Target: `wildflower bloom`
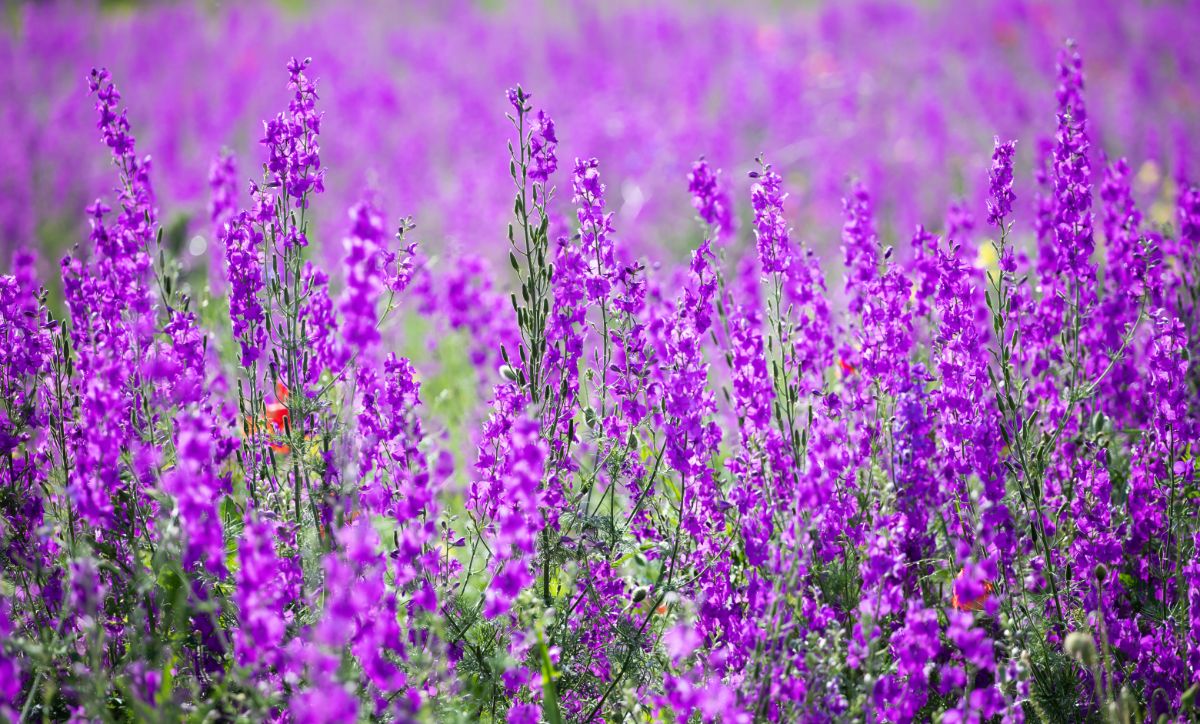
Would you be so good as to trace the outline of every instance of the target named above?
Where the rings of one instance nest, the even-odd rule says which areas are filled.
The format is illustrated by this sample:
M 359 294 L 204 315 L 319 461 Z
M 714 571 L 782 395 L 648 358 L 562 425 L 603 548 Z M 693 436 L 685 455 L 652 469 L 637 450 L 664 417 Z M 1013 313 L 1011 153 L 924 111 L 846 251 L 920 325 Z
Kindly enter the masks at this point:
M 247 418 L 246 423 L 252 432 L 261 432 L 271 438 L 267 445 L 277 453 L 286 454 L 290 452 L 290 446 L 277 440 L 286 434 L 290 426 L 290 413 L 287 405 L 289 390 L 280 380 L 275 383 L 275 401 L 264 402 L 264 417 L 257 419 Z
M 612 284 L 612 278 L 616 271 L 613 242 L 609 236 L 614 232 L 611 221 L 612 213 L 605 213 L 604 185 L 600 180 L 597 158 L 584 160 L 576 159 L 573 178 L 573 202 L 578 205 L 577 215 L 580 228 L 581 246 L 580 253 L 588 268 L 584 283 L 589 301 L 606 303 Z
M 333 303 L 329 296 L 329 276 L 311 262 L 306 262 L 303 272 L 302 294 L 306 300 L 300 311 L 300 319 L 310 350 L 306 382 L 310 384 L 317 382 L 325 370 L 333 371 L 342 364 L 344 347 L 339 332 L 339 322 L 335 313 Z
M 487 502 L 495 512 L 496 532 L 493 545 L 498 554 L 491 567 L 492 579 L 485 594 L 484 615 L 491 619 L 507 612 L 520 591 L 534 581 L 529 569 L 536 538 L 545 524 L 541 512 L 543 495 L 541 485 L 546 456 L 545 445 L 539 438 L 537 424 L 527 419 L 517 419 L 507 432 L 508 446 L 504 458 L 491 468 L 493 475 L 498 475 L 500 484 L 495 491 L 504 490 L 504 498 Z
M 262 266 L 263 240 L 261 232 L 253 225 L 248 215 L 243 212 L 228 225 L 224 242 L 227 277 L 230 289 L 229 294 L 230 313 L 234 337 L 240 344 L 242 366 L 250 367 L 261 357 L 266 341 L 265 316 L 260 297 L 264 283 Z
M 1187 623 L 1188 633 L 1187 637 L 1188 641 L 1187 654 L 1188 667 L 1194 672 L 1200 671 L 1200 533 L 1195 533 L 1192 540 L 1193 552 L 1191 560 L 1184 569 L 1184 575 L 1187 582 L 1187 597 L 1190 614 L 1190 619 Z
M 189 569 L 201 563 L 205 570 L 223 579 L 226 575 L 225 564 L 225 549 L 219 509 L 224 495 L 229 492 L 215 474 L 217 452 L 211 424 L 199 414 L 190 414 L 177 421 L 176 446 L 179 459 L 174 468 L 165 475 L 164 488 L 175 498 L 186 541 L 184 564 Z
M 1152 423 L 1159 442 L 1164 445 L 1180 445 L 1187 430 L 1185 380 L 1189 366 L 1186 336 L 1181 323 L 1165 309 L 1157 309 L 1151 315 L 1154 333 L 1149 359 L 1149 381 L 1148 390 L 1155 402 L 1152 412 Z
M 338 304 L 344 321 L 343 336 L 350 350 L 366 353 L 379 342 L 377 302 L 385 288 L 384 265 L 384 220 L 376 205 L 368 200 L 355 205 L 350 211 L 351 230 L 343 242 L 344 248 L 345 287 Z
M 96 98 L 97 125 L 120 177 L 119 212 L 112 222 L 105 218 L 111 209 L 99 199 L 89 207 L 91 253 L 80 258 L 66 257 L 62 263 L 64 295 L 73 319 L 89 321 L 71 326 L 71 341 L 78 353 L 77 372 L 85 385 L 79 396 L 80 413 L 71 433 L 74 463 L 67 471 L 67 492 L 80 517 L 87 523 L 108 528 L 115 513 L 113 497 L 129 489 L 128 477 L 123 477 L 118 451 L 129 451 L 139 442 L 147 409 L 130 394 L 143 362 L 134 350 L 148 350 L 155 344 L 155 297 L 150 291 L 151 254 L 156 235 L 157 211 L 149 174 L 150 158 L 136 156 L 136 145 L 125 110 L 117 110 L 121 98 L 107 70 L 101 68 L 90 73 L 87 85 Z
M 688 190 L 691 195 L 693 205 L 702 220 L 719 233 L 726 234 L 732 229 L 732 213 L 728 194 L 719 181 L 719 171 L 714 170 L 702 156 L 693 166 L 688 175 Z
M 236 589 L 234 599 L 238 608 L 240 625 L 235 634 L 234 643 L 238 664 L 256 669 L 260 675 L 266 675 L 269 667 L 279 668 L 283 662 L 285 640 L 293 616 L 287 607 L 299 597 L 300 575 L 297 558 L 292 555 L 280 556 L 278 550 L 294 543 L 294 539 L 285 528 L 262 512 L 248 510 L 238 551 L 239 566 L 235 575 Z
M 526 104 L 533 96 L 519 87 L 507 89 L 506 97 L 520 119 L 528 116 L 532 119 L 526 131 L 529 145 L 528 177 L 535 182 L 545 184 L 549 178 L 557 169 L 557 147 L 558 141 L 553 120 L 545 111 L 540 109 L 530 116 L 531 108 Z
M 11 656 L 0 647 L 0 683 L 0 711 L 11 717 L 16 714 L 16 707 L 21 703 L 18 699 L 21 692 L 21 663 L 14 652 Z M 12 635 L 13 627 L 10 617 L 8 600 L 0 596 L 0 642 L 7 639 Z
M 824 274 L 814 250 L 803 246 L 789 264 L 785 284 L 785 299 L 793 308 L 795 315 L 796 334 L 794 340 L 795 361 L 810 393 L 815 393 L 823 387 L 823 371 L 832 365 L 835 354 L 834 335 L 834 320 Z M 838 364 L 844 374 L 851 375 L 858 371 L 850 359 L 838 358 Z
M 909 307 L 912 284 L 904 273 L 889 260 L 886 272 L 868 282 L 863 294 L 864 302 L 861 308 L 862 318 L 862 361 L 864 372 L 868 377 L 881 379 L 890 389 L 894 382 L 894 376 L 902 366 L 912 346 L 912 313 Z
M 210 190 L 209 215 L 214 231 L 218 237 L 223 236 L 225 227 L 233 218 L 238 207 L 237 198 L 238 176 L 236 157 L 228 151 L 224 151 L 211 163 L 208 179 Z
M 1081 58 L 1073 45 L 1069 44 L 1060 52 L 1058 64 L 1059 87 L 1057 93 L 1059 104 L 1057 143 L 1053 158 L 1053 174 L 1055 198 L 1054 235 L 1060 252 L 1059 271 L 1069 280 L 1084 283 L 1095 275 L 1090 260 L 1094 250 L 1091 204 L 1091 169 L 1088 156 L 1090 145 L 1087 127 L 1087 114 L 1082 95 L 1084 81 Z
M 317 93 L 314 85 L 305 73 L 312 61 L 309 57 L 302 61 L 292 58 L 286 66 L 290 75 L 289 88 L 295 92 L 287 111 L 264 123 L 264 136 L 260 142 L 268 148 L 267 171 L 291 206 L 302 208 L 307 207 L 309 192 L 319 193 L 324 190 L 324 171 L 321 166 L 320 149 L 317 138 L 320 131 L 322 114 L 316 110 Z M 285 245 L 296 243 L 303 246 L 308 242 L 301 235 L 291 234 L 283 240 Z
M 221 246 L 226 238 L 228 226 L 236 216 L 239 205 L 237 198 L 237 190 L 239 185 L 236 158 L 226 150 L 211 163 L 208 178 L 210 197 L 208 208 L 215 248 L 218 252 L 220 260 L 224 262 L 224 252 Z M 213 286 L 214 293 L 220 294 L 225 292 L 226 276 L 223 264 L 214 264 L 210 270 L 210 282 Z
M 564 236 L 559 240 L 555 253 L 555 275 L 553 281 L 553 301 L 547 333 L 548 348 L 545 364 L 553 372 L 549 383 L 562 389 L 565 383 L 565 393 L 572 399 L 578 394 L 580 361 L 583 355 L 587 329 L 587 313 L 590 306 L 586 284 L 594 262 L 585 257 L 582 247 Z
M 763 164 L 760 171 L 752 173 L 752 178 L 756 179 L 752 189 L 752 203 L 754 211 L 754 226 L 762 272 L 768 274 L 785 271 L 790 261 L 789 232 L 783 212 L 783 204 L 787 196 L 782 190 L 782 179 L 769 164 Z
M 544 110 L 538 109 L 530 129 L 530 152 L 532 163 L 529 173 L 531 180 L 545 183 L 557 169 L 557 163 L 556 152 L 558 143 L 552 118 Z
M 1200 252 L 1200 186 L 1188 184 L 1180 195 L 1178 204 L 1179 228 L 1180 239 L 1186 247 L 1182 251 L 1186 259 L 1191 260 Z
M 986 580 L 981 583 L 970 580 L 965 569 L 956 577 L 952 590 L 951 607 L 957 610 L 968 612 L 979 612 L 984 610 L 985 605 L 995 589 L 992 583 Z
M 864 184 L 855 182 L 848 197 L 843 202 L 845 220 L 842 229 L 842 249 L 847 274 L 845 284 L 850 297 L 850 311 L 855 314 L 862 312 L 865 301 L 866 288 L 878 275 L 878 238 L 875 230 L 870 196 Z
M 618 248 L 614 223 L 673 206 L 651 178 L 661 159 L 621 157 L 621 134 L 737 152 L 740 134 L 710 135 L 694 127 L 696 106 L 645 116 L 630 95 L 578 138 L 607 152 L 629 182 L 617 190 L 593 157 L 574 162 L 570 202 L 553 197 L 559 130 L 519 87 L 508 93 L 522 137 L 507 179 L 458 172 L 414 125 L 404 133 L 413 168 L 440 170 L 397 180 L 402 198 L 474 199 L 437 219 L 440 233 L 465 245 L 511 181 L 513 276 L 468 248 L 417 258 L 407 218 L 389 247 L 383 196 L 357 196 L 341 232 L 320 215 L 325 133 L 307 60 L 288 64 L 290 105 L 263 128 L 265 170 L 242 210 L 231 158 L 212 166 L 210 223 L 227 269 L 226 294 L 204 295 L 204 269 L 172 259 L 183 224 L 161 228 L 149 171 L 108 73 L 95 70 L 88 82 L 118 189 L 80 211 L 88 232 L 61 266 L 65 318 L 38 280 L 35 254 L 16 255 L 0 287 L 0 719 L 53 710 L 79 720 L 106 716 L 117 697 L 139 711 L 186 708 L 197 691 L 230 718 L 311 721 L 451 719 L 602 721 L 633 711 L 707 722 L 880 720 L 1021 721 L 1029 704 L 1097 719 L 1110 699 L 1156 719 L 1189 706 L 1200 661 L 1200 536 L 1194 535 L 1196 259 L 1200 198 L 1186 180 L 1187 134 L 1179 134 L 1170 183 L 1156 165 L 1112 161 L 1094 190 L 1081 64 L 1071 46 L 1060 58 L 1058 136 L 1040 145 L 1032 223 L 1036 262 L 1006 242 L 1023 221 L 1013 193 L 1014 142 L 994 141 L 990 162 L 962 179 L 940 235 L 922 226 L 891 248 L 896 230 L 947 209 L 937 192 L 956 182 L 920 174 L 931 158 L 970 158 L 987 147 L 935 147 L 943 108 L 919 93 L 920 114 L 891 114 L 902 143 L 874 155 L 871 134 L 817 135 L 781 150 L 804 175 L 803 230 L 840 226 L 845 287 L 831 295 L 820 254 L 787 225 L 783 179 L 764 161 L 752 176 L 755 249 L 717 248 L 733 213 L 718 172 L 697 161 L 674 212 L 700 216 L 705 237 L 683 263 L 643 251 L 689 232 L 631 225 Z M 734 89 L 734 102 L 778 123 L 792 100 L 835 85 L 795 86 L 787 53 L 812 51 L 775 30 L 750 27 L 771 94 Z M 1000 258 L 976 254 L 971 202 L 985 194 Z M 367 121 L 391 90 L 338 85 Z M 877 199 L 854 183 L 836 214 L 838 179 L 849 170 L 879 180 Z M 33 143 L 47 163 L 12 170 L 53 182 L 56 144 Z M 416 315 L 389 329 L 384 314 L 409 290 Z M 18 142 L 29 122 L 20 103 L 0 111 Z M 474 108 L 432 103 L 430 116 L 452 124 Z M 1003 616 L 1014 606 L 1042 605 L 1047 622 Z M 189 182 L 169 176 L 170 195 L 204 187 L 204 170 Z M 28 42 L 37 48 L 46 20 L 32 8 Z M 0 210 L 36 207 L 16 186 Z M 347 238 L 342 263 L 330 266 L 328 239 Z M 609 88 L 628 71 L 608 62 L 598 84 Z M 716 73 L 678 84 L 698 99 Z M 1047 679 L 1038 672 L 1062 663 L 1084 675 Z M 16 63 L 15 91 L 41 77 Z M 852 53 L 838 60 L 837 77 L 853 80 Z M 431 46 L 408 39 L 388 47 L 401 54 Z M 467 471 L 455 469 L 462 445 L 474 448 Z M 466 34 L 474 44 L 490 38 L 486 22 Z M 251 446 L 239 448 L 234 403 Z M 622 15 L 622 32 L 639 32 L 635 13 Z M 800 64 L 830 69 L 820 50 Z M 385 133 L 367 147 L 391 157 Z M 1013 647 L 1033 634 L 1052 647 Z M 585 36 L 604 45 L 603 18 Z M 724 22 L 734 51 L 743 28 Z M 809 147 L 838 163 L 812 165 Z M 903 133 L 914 116 L 928 134 Z M 39 687 L 70 695 L 43 702 Z M 851 94 L 872 103 L 897 94 Z
M 897 661 L 896 673 L 883 676 L 873 690 L 873 698 L 881 715 L 889 715 L 898 720 L 913 719 L 928 700 L 929 674 L 927 664 L 935 659 L 941 651 L 940 628 L 937 611 L 923 606 L 917 601 L 909 600 L 904 616 L 904 626 L 896 633 L 890 645 Z
M 611 302 L 619 331 L 614 334 L 611 389 L 615 405 L 603 425 L 614 439 L 625 439 L 631 429 L 642 423 L 649 412 L 651 364 L 646 325 L 644 318 L 646 292 L 645 267 L 641 264 L 622 265 L 616 276 L 615 284 L 618 289 Z M 630 468 L 631 477 L 636 478 L 633 473 L 636 466 Z
M 988 201 L 988 223 L 999 228 L 1012 213 L 1012 205 L 1016 197 L 1012 190 L 1013 182 L 1013 160 L 1016 142 L 1011 140 L 1002 143 L 997 136 L 994 141 L 994 148 L 989 176 L 990 185 Z

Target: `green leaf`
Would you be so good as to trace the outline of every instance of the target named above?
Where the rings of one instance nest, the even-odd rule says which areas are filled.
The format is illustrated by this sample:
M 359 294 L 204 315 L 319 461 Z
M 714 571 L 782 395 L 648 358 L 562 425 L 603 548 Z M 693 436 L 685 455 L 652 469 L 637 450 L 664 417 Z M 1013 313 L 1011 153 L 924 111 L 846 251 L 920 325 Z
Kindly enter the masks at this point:
M 161 682 L 156 695 L 156 702 L 160 710 L 164 710 L 170 700 L 174 674 L 178 663 L 178 657 L 173 655 L 169 665 L 163 668 Z

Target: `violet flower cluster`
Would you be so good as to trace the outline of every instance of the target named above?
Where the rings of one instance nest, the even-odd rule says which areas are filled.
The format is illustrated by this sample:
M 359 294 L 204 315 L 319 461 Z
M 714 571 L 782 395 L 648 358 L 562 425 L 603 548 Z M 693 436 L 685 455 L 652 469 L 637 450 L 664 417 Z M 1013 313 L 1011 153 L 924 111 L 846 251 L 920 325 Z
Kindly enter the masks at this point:
M 136 121 L 106 70 L 87 76 L 112 181 L 78 215 L 88 228 L 49 280 L 30 243 L 0 279 L 0 713 L 12 720 L 489 721 L 871 722 L 1183 721 L 1194 714 L 1200 683 L 1200 543 L 1196 448 L 1200 425 L 1200 197 L 1185 158 L 1099 157 L 1102 128 L 1086 110 L 1108 96 L 1103 73 L 1085 87 L 1082 52 L 1068 41 L 1058 58 L 1058 91 L 1041 140 L 976 142 L 970 175 L 987 196 L 946 199 L 917 225 L 881 169 L 849 168 L 837 183 L 839 206 L 802 170 L 757 158 L 746 183 L 696 155 L 672 159 L 674 193 L 648 196 L 619 165 L 582 152 L 568 168 L 558 154 L 579 142 L 519 85 L 476 110 L 509 118 L 507 269 L 488 252 L 445 255 L 412 242 L 415 226 L 374 179 L 327 225 L 324 162 L 344 120 L 316 91 L 339 83 L 339 64 L 290 60 L 253 160 L 229 152 L 191 171 L 212 196 L 200 232 L 216 238 L 217 269 L 182 258 L 181 237 L 150 183 L 158 171 L 135 140 Z M 662 256 L 646 254 L 640 215 L 673 203 L 677 222 Z M 761 30 L 758 62 L 785 62 L 792 39 Z M 808 71 L 832 75 L 839 59 L 815 47 Z M 430 163 L 405 170 L 431 186 L 445 181 Z M 485 164 L 452 182 L 469 186 L 495 170 Z M 504 240 L 505 227 L 479 226 L 479 238 Z

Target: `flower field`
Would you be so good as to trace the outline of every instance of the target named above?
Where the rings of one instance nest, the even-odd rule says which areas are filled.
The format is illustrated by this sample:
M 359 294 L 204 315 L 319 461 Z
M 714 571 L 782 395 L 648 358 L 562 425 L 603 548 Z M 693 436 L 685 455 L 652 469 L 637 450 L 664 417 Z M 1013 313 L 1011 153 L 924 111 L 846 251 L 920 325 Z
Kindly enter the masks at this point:
M 1200 156 L 1200 7 L 1186 1 L 747 3 L 434 2 L 338 4 L 289 3 L 51 3 L 7 6 L 0 28 L 0 161 L 0 718 L 13 721 L 548 722 L 1186 722 L 1200 719 Z

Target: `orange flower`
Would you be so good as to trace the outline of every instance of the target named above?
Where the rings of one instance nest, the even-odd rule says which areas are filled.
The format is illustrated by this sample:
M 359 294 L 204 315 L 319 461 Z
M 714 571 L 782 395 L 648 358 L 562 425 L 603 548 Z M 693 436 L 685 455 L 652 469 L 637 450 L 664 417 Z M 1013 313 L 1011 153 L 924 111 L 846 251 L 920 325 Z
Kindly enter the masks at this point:
M 843 359 L 839 357 L 838 360 L 840 366 L 842 370 L 845 375 L 850 375 L 856 372 L 856 368 L 851 364 L 847 362 Z
M 964 602 L 960 601 L 957 592 L 952 593 L 951 606 L 957 610 L 967 612 L 977 612 L 982 610 L 988 599 L 990 594 L 994 592 L 994 586 L 990 581 L 984 581 L 984 594 Z M 961 582 L 966 572 L 961 570 L 956 580 Z

